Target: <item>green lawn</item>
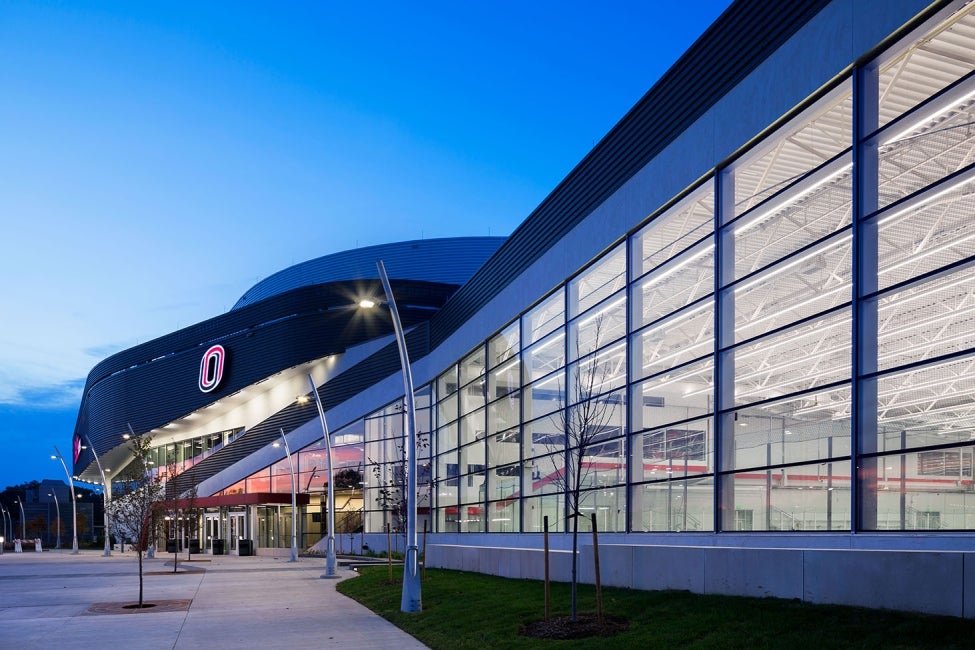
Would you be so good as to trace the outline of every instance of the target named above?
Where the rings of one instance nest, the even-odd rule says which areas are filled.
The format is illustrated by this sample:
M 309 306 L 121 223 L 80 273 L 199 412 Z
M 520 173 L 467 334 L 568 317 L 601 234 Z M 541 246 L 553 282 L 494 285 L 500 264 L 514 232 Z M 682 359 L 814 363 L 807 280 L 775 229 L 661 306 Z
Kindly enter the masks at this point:
M 518 635 L 520 625 L 543 618 L 543 583 L 453 571 L 429 569 L 422 583 L 423 612 L 416 614 L 400 613 L 402 567 L 395 567 L 395 584 L 387 584 L 387 567 L 362 568 L 360 577 L 338 583 L 339 591 L 357 600 L 434 649 L 477 648 L 712 648 L 952 648 L 975 648 L 975 621 L 954 618 L 836 606 L 811 605 L 787 600 L 697 595 L 686 592 L 649 592 L 621 589 L 603 589 L 605 614 L 629 620 L 630 630 L 613 637 L 566 641 L 528 639 Z M 561 583 L 552 585 L 552 616 L 569 614 L 569 585 Z M 579 585 L 579 613 L 595 612 L 595 591 L 591 585 Z

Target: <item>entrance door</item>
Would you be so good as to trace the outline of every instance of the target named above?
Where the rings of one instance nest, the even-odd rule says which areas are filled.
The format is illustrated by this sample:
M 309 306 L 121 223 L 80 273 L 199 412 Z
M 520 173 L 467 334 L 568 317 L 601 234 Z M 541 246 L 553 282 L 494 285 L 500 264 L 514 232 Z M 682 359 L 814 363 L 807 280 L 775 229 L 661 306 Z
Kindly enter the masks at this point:
M 220 528 L 220 513 L 205 513 L 205 531 L 206 551 L 212 554 L 213 550 L 213 544 L 214 540 L 222 540 L 222 534 Z
M 247 538 L 245 523 L 245 513 L 241 512 L 230 512 L 228 518 L 229 529 L 228 533 L 230 545 L 230 553 L 236 553 L 239 551 L 239 538 Z

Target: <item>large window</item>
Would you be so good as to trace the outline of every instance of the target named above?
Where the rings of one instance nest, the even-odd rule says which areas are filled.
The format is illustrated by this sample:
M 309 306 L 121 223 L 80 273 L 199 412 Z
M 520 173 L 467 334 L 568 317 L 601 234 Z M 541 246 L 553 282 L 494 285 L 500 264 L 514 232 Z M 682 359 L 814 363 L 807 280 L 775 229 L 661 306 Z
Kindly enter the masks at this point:
M 608 531 L 721 531 L 975 530 L 975 227 L 975 56 L 975 7 L 945 12 L 777 120 L 745 150 L 652 212 L 632 215 L 634 228 L 593 260 L 579 260 L 578 271 L 455 361 L 419 392 L 422 496 L 441 532 L 531 532 L 568 530 L 572 489 L 581 489 L 581 510 Z M 384 498 L 384 487 L 402 482 L 403 407 L 395 403 L 364 418 L 347 449 L 363 466 L 366 531 L 379 532 L 398 515 Z M 246 489 L 282 489 L 280 463 L 247 479 Z M 320 450 L 301 451 L 301 477 L 315 489 Z M 588 411 L 588 436 L 580 447 L 578 417 Z M 583 469 L 576 484 L 568 477 L 575 462 Z

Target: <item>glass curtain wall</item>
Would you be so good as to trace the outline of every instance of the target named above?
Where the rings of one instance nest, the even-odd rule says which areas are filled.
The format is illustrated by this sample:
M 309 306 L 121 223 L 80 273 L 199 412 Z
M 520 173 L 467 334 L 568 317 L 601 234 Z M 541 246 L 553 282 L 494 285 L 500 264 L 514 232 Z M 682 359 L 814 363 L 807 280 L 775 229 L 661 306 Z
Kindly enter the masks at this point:
M 243 434 L 244 428 L 236 428 L 179 441 L 167 443 L 153 448 L 150 452 L 149 463 L 165 482 L 170 475 L 174 476 L 190 469 L 196 464 L 235 440 Z
M 640 226 L 418 391 L 420 513 L 440 532 L 540 532 L 546 516 L 551 531 L 567 531 L 568 497 L 579 488 L 581 510 L 606 531 L 726 531 L 975 530 L 975 72 L 975 8 L 955 5 L 778 122 L 748 151 L 643 220 Z M 397 529 L 404 482 L 402 406 L 397 402 L 359 421 L 365 531 Z M 247 480 L 247 490 L 266 484 L 278 488 L 272 468 Z
M 566 498 L 574 488 L 565 467 L 582 465 L 585 503 L 606 530 L 659 531 L 802 531 L 970 529 L 975 430 L 969 421 L 975 405 L 975 220 L 971 219 L 975 186 L 972 59 L 975 23 L 971 8 L 939 18 L 780 123 L 744 155 L 652 216 L 641 227 L 446 372 L 437 380 L 438 524 L 440 531 L 539 531 L 546 514 L 552 530 L 565 530 Z M 603 405 L 599 437 L 580 459 L 572 456 L 571 415 L 585 403 Z
M 975 528 L 972 476 L 975 433 L 975 193 L 975 59 L 971 56 L 975 35 L 975 13 L 972 8 L 949 16 L 935 28 L 910 36 L 860 73 L 868 102 L 859 120 L 863 184 L 858 253 L 863 260 L 866 279 L 860 283 L 861 314 L 861 383 L 856 406 L 863 422 L 859 442 L 859 526 L 866 530 L 969 530 Z

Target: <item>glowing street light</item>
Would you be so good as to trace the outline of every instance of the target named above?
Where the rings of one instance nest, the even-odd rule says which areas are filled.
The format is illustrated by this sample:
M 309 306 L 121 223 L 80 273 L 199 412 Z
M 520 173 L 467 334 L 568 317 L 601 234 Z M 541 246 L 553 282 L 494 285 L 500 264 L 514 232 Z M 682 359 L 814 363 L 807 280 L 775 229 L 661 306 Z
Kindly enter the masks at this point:
M 296 515 L 297 508 L 296 501 L 296 482 L 295 467 L 289 445 L 282 427 L 280 431 L 290 469 L 292 508 L 291 516 L 292 520 L 291 525 L 291 554 L 289 562 L 297 562 L 297 552 L 296 529 L 297 522 Z M 275 442 L 273 446 L 278 447 L 279 443 Z
M 53 446 L 57 455 L 52 455 L 51 458 L 59 460 L 67 477 L 71 495 L 72 509 L 72 527 L 73 533 L 72 550 L 71 554 L 79 554 L 77 531 L 77 523 L 76 502 L 73 478 L 68 470 L 65 462 L 61 454 L 56 445 Z M 60 523 L 59 525 L 59 538 L 60 536 Z

